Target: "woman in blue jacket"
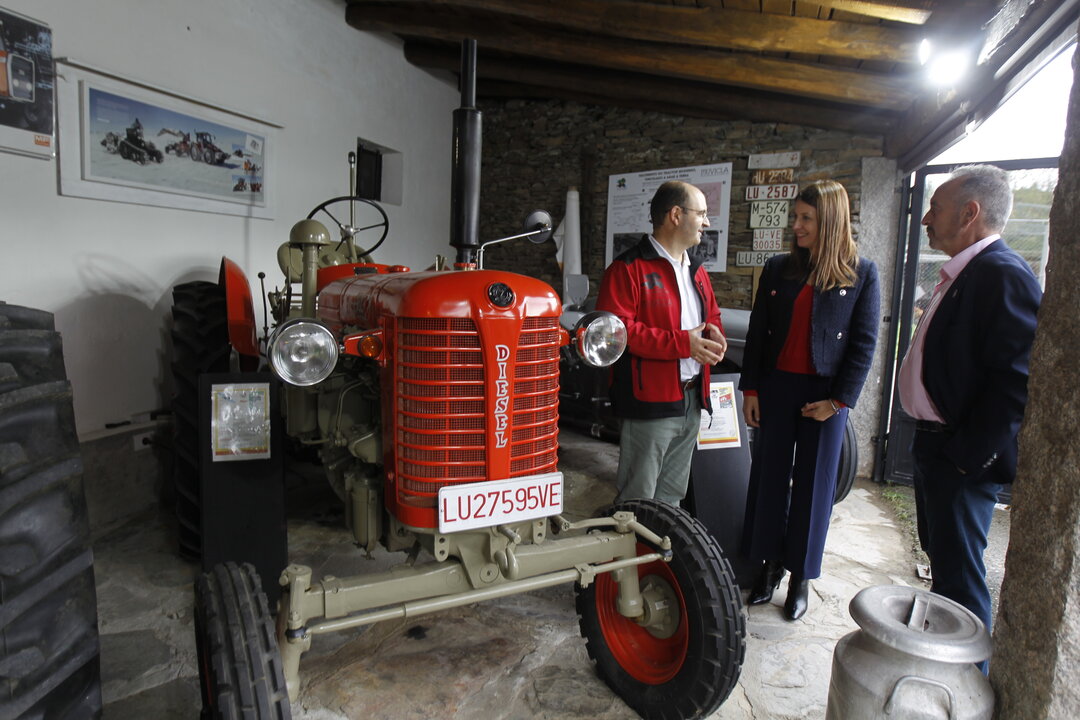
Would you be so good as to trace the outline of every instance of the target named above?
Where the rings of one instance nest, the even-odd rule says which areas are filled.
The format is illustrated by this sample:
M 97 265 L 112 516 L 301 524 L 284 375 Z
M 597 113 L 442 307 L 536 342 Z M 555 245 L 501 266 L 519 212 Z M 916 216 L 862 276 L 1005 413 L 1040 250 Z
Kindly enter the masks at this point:
M 854 407 L 871 365 L 876 342 L 880 301 L 877 265 L 859 256 L 851 231 L 849 201 L 844 187 L 833 180 L 813 182 L 800 193 L 794 205 L 793 241 L 790 252 L 770 258 L 763 269 L 748 328 L 740 386 L 744 394 L 744 414 L 748 425 L 757 428 L 744 527 L 744 554 L 764 564 L 748 599 L 749 605 L 768 603 L 787 570 L 791 573 L 783 614 L 791 621 L 803 616 L 808 606 L 809 580 L 819 577 L 832 506 L 840 452 L 849 409 Z

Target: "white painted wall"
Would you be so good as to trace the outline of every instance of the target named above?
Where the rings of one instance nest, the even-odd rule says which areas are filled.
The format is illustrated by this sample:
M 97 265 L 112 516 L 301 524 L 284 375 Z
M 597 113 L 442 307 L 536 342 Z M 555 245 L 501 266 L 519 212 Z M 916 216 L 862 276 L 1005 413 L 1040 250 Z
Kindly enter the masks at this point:
M 354 30 L 346 25 L 342 0 L 184 0 L 180 2 L 147 2 L 143 0 L 3 0 L 4 7 L 48 24 L 53 30 L 54 54 L 278 123 L 274 220 L 263 220 L 59 196 L 56 162 L 0 153 L 0 300 L 52 311 L 64 340 L 66 365 L 74 390 L 77 425 L 81 436 L 168 405 L 169 375 L 166 330 L 173 284 L 195 279 L 215 280 L 222 254 L 241 264 L 253 286 L 260 326 L 257 271 L 267 272 L 268 288 L 281 278 L 274 255 L 293 224 L 323 200 L 348 193 L 347 155 L 359 136 L 404 152 L 403 204 L 386 207 L 392 231 L 375 260 L 426 268 L 436 252 L 449 253 L 452 111 L 460 99 L 454 84 L 407 64 L 396 39 Z

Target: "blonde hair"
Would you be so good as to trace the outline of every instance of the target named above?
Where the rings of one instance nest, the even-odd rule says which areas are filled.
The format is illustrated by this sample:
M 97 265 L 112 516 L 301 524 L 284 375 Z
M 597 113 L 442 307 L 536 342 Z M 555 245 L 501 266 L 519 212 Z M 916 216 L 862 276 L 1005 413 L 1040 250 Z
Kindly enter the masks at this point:
M 816 208 L 819 236 L 813 253 L 799 247 L 793 237 L 791 256 L 800 274 L 809 273 L 810 281 L 818 291 L 826 291 L 838 287 L 850 287 L 856 284 L 858 259 L 857 250 L 851 230 L 849 198 L 846 191 L 840 183 L 832 180 L 818 180 L 803 189 L 796 199 Z

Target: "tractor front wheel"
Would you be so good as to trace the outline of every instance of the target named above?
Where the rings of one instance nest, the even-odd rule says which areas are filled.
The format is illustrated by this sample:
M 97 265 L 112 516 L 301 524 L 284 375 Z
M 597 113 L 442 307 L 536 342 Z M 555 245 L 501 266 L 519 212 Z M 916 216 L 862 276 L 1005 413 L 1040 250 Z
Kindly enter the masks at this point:
M 733 572 L 717 543 L 701 523 L 681 509 L 656 500 L 634 500 L 619 504 L 603 514 L 622 510 L 633 512 L 640 523 L 659 535 L 671 538 L 672 561 L 657 561 L 636 567 L 643 597 L 653 617 L 646 626 L 624 616 L 617 610 L 618 584 L 610 573 L 601 574 L 589 587 L 577 587 L 577 607 L 581 631 L 600 677 L 633 709 L 644 718 L 680 719 L 706 717 L 729 696 L 739 677 L 745 652 L 745 617 Z M 638 555 L 657 551 L 639 540 Z
M 291 710 L 273 623 L 257 572 L 251 564 L 238 565 L 230 562 L 218 565 L 197 579 L 195 585 L 195 632 L 203 705 L 202 720 L 229 720 L 243 718 L 286 720 L 291 719 Z

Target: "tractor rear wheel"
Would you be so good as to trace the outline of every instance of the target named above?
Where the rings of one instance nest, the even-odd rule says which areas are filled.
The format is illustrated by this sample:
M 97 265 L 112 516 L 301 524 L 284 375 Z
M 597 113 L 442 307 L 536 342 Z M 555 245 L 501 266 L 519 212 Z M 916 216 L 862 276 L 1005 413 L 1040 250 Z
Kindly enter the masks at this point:
M 849 414 L 845 428 L 836 479 L 836 489 L 834 493 L 834 505 L 844 500 L 851 491 L 856 476 L 858 461 L 858 448 L 855 430 Z
M 199 461 L 198 409 L 199 405 L 198 389 L 200 373 L 229 372 L 231 349 L 228 336 L 226 303 L 224 289 L 215 282 L 197 281 L 178 285 L 173 289 L 172 330 L 172 354 L 174 445 L 174 466 L 173 470 L 178 531 L 179 552 L 184 558 L 199 559 L 202 554 L 201 495 Z
M 218 565 L 196 580 L 194 617 L 199 671 L 203 703 L 202 718 L 206 720 L 229 720 L 242 718 L 290 720 L 291 710 L 273 623 L 257 572 L 251 564 L 238 565 L 230 562 Z
M 101 703 L 96 594 L 82 466 L 73 413 L 71 388 L 66 379 L 61 342 L 50 313 L 0 303 L 0 674 L 3 678 L 0 700 L 0 718 L 85 718 L 101 716 Z
M 858 463 L 858 450 L 857 437 L 850 413 L 849 412 L 846 422 L 837 469 L 836 482 L 833 501 L 834 505 L 844 500 L 850 492 L 855 481 Z M 755 432 L 749 433 L 749 444 L 752 458 L 756 447 Z
M 670 562 L 657 561 L 637 567 L 643 593 L 652 598 L 654 607 L 675 609 L 668 623 L 645 628 L 617 611 L 618 583 L 607 573 L 600 575 L 587 588 L 577 587 L 577 607 L 581 631 L 600 677 L 633 709 L 644 718 L 680 719 L 707 717 L 728 697 L 739 677 L 745 652 L 745 617 L 733 572 L 717 543 L 701 523 L 681 509 L 656 500 L 633 500 L 615 506 L 603 514 L 621 510 L 633 512 L 638 521 L 660 536 L 670 537 L 673 557 Z M 639 540 L 638 555 L 657 551 Z

